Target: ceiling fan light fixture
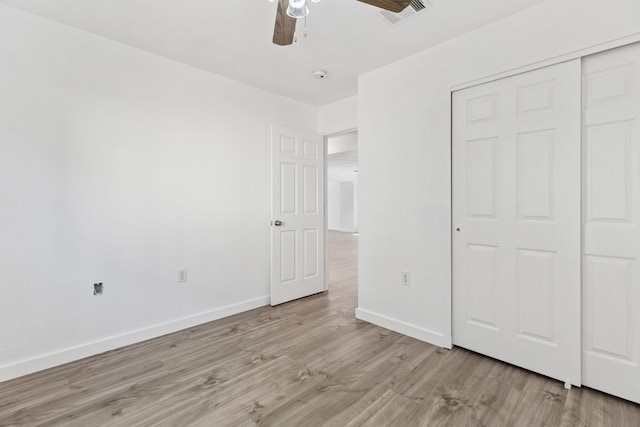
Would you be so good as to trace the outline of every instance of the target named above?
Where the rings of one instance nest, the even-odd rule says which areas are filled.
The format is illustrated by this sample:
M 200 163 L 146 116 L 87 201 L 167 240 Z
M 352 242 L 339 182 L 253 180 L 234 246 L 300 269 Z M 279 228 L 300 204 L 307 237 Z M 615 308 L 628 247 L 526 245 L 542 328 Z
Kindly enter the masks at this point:
M 306 0 L 289 0 L 289 4 L 286 13 L 289 16 L 297 19 L 302 18 L 308 15 L 309 11 L 308 7 L 306 5 Z
M 302 18 L 308 15 L 309 11 L 308 7 L 305 4 L 305 6 L 298 8 L 294 8 L 291 6 L 288 7 L 286 12 L 288 16 L 292 17 L 297 19 Z

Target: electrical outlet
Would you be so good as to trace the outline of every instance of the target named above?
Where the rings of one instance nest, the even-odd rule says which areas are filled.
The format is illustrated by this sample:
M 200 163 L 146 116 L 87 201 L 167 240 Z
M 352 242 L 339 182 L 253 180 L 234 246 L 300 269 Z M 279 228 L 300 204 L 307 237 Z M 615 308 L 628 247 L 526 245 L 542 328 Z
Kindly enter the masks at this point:
M 186 283 L 187 281 L 187 269 L 186 268 L 178 270 L 178 283 Z
M 411 282 L 410 273 L 408 272 L 401 272 L 401 285 L 409 287 Z
M 101 282 L 97 283 L 95 283 L 93 284 L 94 292 L 94 296 L 103 294 L 103 283 Z

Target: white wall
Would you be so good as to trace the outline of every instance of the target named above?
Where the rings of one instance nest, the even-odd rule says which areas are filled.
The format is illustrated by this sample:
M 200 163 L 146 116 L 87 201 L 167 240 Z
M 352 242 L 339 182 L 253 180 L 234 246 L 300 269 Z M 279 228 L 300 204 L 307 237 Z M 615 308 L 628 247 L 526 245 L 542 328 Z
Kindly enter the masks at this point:
M 328 135 L 355 129 L 357 128 L 357 122 L 358 118 L 357 111 L 358 99 L 356 95 L 319 108 L 318 123 L 318 132 L 323 135 Z
M 318 109 L 0 5 L 0 381 L 9 378 L 269 303 L 269 168 L 270 124 L 317 130 Z M 177 284 L 177 269 L 188 268 L 189 284 Z M 104 281 L 104 296 L 92 296 L 92 283 Z
M 448 346 L 451 342 L 450 265 L 450 93 L 452 87 L 468 81 L 590 47 L 640 32 L 640 1 L 636 0 L 552 0 L 398 62 L 359 77 L 358 114 L 360 175 L 359 300 L 358 317 L 439 345 Z M 411 271 L 411 287 L 401 287 L 400 271 Z
M 353 232 L 357 231 L 356 226 L 356 212 L 355 208 L 356 202 L 356 198 L 354 182 L 342 182 L 340 185 L 340 223 L 341 231 L 348 232 Z
M 341 231 L 341 213 L 340 202 L 341 196 L 340 194 L 341 182 L 337 181 L 329 181 L 327 188 L 327 226 L 329 230 Z
M 357 150 L 358 139 L 357 138 L 357 132 L 350 132 L 352 133 L 343 134 L 330 137 L 327 138 L 327 154 L 329 155 L 349 151 Z M 331 157 L 329 157 L 328 161 L 331 162 Z M 331 165 L 329 162 L 329 166 Z
M 357 175 L 354 171 L 358 169 L 357 155 L 358 141 L 357 132 L 326 137 L 327 153 L 327 167 L 328 193 L 327 197 L 328 223 L 328 229 L 346 232 L 356 232 L 358 220 L 357 215 Z
M 349 181 L 328 181 L 328 193 L 327 197 L 328 203 L 328 229 L 337 231 L 354 233 L 358 231 L 357 190 L 357 181 L 353 180 Z

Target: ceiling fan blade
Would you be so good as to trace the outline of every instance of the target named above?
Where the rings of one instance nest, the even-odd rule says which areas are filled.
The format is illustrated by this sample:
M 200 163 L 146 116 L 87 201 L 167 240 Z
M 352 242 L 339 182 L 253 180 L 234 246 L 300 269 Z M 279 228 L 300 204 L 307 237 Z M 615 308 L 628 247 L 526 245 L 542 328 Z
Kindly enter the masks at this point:
M 410 5 L 411 0 L 358 0 L 358 1 L 374 6 L 396 13 L 400 12 Z
M 288 16 L 286 12 L 288 5 L 288 0 L 279 0 L 276 16 L 273 38 L 273 43 L 281 46 L 290 45 L 293 43 L 296 23 L 296 19 Z

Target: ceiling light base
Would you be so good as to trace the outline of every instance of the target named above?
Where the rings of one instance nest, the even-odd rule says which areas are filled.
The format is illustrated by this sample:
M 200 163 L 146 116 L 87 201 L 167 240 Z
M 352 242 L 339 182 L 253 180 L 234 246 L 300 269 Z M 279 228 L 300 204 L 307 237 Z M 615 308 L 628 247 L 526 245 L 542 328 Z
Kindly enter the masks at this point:
M 314 70 L 313 77 L 316 79 L 321 80 L 326 78 L 328 74 L 325 70 L 316 70 L 315 72 Z

